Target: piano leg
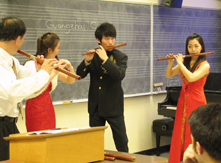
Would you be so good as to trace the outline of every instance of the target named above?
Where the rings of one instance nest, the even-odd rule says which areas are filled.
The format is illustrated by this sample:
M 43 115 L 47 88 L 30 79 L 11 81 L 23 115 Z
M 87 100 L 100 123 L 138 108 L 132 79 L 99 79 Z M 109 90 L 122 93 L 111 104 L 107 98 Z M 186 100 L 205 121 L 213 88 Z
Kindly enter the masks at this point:
M 160 144 L 160 135 L 156 133 L 156 153 L 155 151 L 156 156 L 160 156 L 160 150 L 159 152 L 160 148 L 159 150 Z
M 162 119 L 157 119 L 153 121 L 153 126 L 152 124 L 153 130 L 153 131 L 156 135 L 156 147 L 155 154 L 158 156 L 160 156 L 160 140 L 161 136 L 170 136 L 171 138 L 173 129 L 174 121 L 172 118 L 164 118 Z

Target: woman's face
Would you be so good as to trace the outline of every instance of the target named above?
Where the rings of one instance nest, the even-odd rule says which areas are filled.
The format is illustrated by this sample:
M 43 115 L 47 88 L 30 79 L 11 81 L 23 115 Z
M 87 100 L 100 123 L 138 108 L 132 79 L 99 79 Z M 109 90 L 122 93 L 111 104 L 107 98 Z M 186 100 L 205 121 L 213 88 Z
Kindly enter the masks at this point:
M 60 49 L 60 41 L 58 41 L 58 43 L 53 52 L 52 49 L 50 49 L 48 54 L 47 57 L 48 58 L 55 58 L 55 55 L 56 57 L 60 50 L 59 47 Z
M 187 49 L 188 49 L 189 54 L 199 54 L 201 52 L 202 48 L 202 47 L 197 39 L 191 39 L 193 40 L 189 40 Z

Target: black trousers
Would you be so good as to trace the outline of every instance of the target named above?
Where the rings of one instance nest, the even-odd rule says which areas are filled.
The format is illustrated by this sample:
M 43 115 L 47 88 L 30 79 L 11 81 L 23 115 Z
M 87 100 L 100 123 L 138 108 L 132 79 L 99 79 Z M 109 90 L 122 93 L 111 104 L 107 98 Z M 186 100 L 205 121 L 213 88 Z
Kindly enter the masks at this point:
M 106 121 L 108 122 L 110 126 L 112 131 L 113 137 L 115 144 L 117 150 L 123 152 L 128 152 L 128 139 L 127 137 L 125 124 L 124 120 L 124 116 L 108 117 L 100 117 L 97 115 L 90 115 L 89 119 L 91 128 L 92 127 L 101 126 L 105 126 Z
M 0 119 L 0 161 L 7 160 L 9 159 L 9 141 L 4 140 L 3 137 L 8 137 L 10 134 L 19 133 L 19 132 L 15 123 L 13 122 L 5 121 L 1 121 Z

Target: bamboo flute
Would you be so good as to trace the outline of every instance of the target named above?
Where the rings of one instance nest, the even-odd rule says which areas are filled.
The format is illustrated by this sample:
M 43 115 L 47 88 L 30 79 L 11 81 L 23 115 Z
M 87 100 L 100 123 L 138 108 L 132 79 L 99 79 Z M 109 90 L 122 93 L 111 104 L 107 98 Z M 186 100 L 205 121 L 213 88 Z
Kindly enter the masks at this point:
M 107 48 L 107 50 L 114 48 L 115 48 L 127 45 L 127 43 L 123 43 L 121 44 L 120 44 L 110 47 Z M 91 53 L 85 52 L 87 53 L 83 53 L 82 55 L 86 55 Z
M 115 161 L 115 157 L 104 156 L 105 161 L 106 160 Z
M 43 64 L 44 60 L 41 59 L 32 55 L 21 50 L 18 50 L 17 52 L 22 55 L 34 60 L 35 59 L 36 59 L 38 63 Z M 69 76 L 77 79 L 78 80 L 82 79 L 81 78 L 80 76 L 73 73 L 64 69 L 58 67 L 54 69 L 56 69 L 56 70 L 61 72 Z
M 136 157 L 134 156 L 129 156 L 120 154 L 116 154 L 108 152 L 105 152 L 104 155 L 110 157 L 116 157 L 114 158 L 122 160 L 131 161 L 132 162 L 136 160 Z
M 196 54 L 192 54 L 183 56 L 183 58 L 195 56 L 199 56 L 206 55 L 214 54 L 214 50 L 213 52 L 208 52 Z M 166 57 L 164 58 L 158 58 L 158 61 L 167 60 L 171 59 L 175 59 L 175 57 Z

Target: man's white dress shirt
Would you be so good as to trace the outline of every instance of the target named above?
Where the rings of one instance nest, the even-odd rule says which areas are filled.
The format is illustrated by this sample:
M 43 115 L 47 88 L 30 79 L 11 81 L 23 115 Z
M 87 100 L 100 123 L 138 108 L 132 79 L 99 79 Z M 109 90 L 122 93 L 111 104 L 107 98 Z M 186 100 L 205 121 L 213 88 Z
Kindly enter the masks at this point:
M 18 60 L 9 54 L 4 50 L 0 47 L 0 117 L 6 116 L 13 117 L 18 117 L 19 111 L 17 107 L 17 103 L 21 101 L 25 98 L 36 92 L 42 88 L 48 81 L 49 79 L 49 75 L 45 70 L 41 70 L 37 72 L 34 72 L 21 65 L 20 64 Z M 17 78 L 13 70 L 13 59 L 15 64 L 17 73 Z

